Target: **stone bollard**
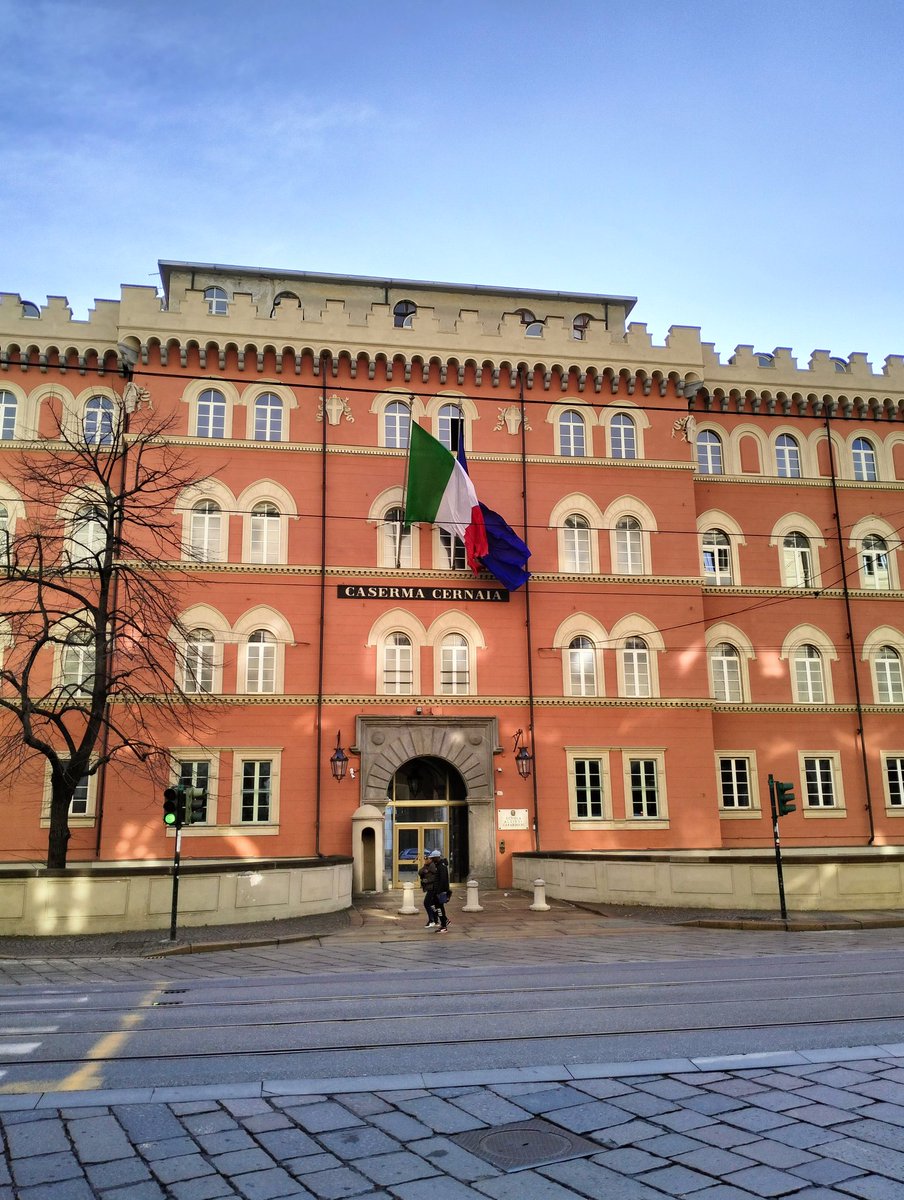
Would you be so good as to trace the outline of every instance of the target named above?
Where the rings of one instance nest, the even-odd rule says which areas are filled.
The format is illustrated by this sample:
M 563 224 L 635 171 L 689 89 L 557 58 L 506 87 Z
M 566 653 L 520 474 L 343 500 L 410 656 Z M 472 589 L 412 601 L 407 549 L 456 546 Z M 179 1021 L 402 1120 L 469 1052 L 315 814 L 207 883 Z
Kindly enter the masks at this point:
M 541 879 L 533 880 L 534 894 L 533 902 L 530 906 L 530 911 L 550 911 L 550 906 L 546 903 L 545 890 L 545 881 Z
M 402 882 L 403 893 L 402 902 L 402 907 L 398 910 L 400 915 L 415 915 L 418 911 L 414 903 L 414 886 L 413 882 Z
M 467 899 L 465 904 L 462 909 L 463 912 L 482 912 L 483 908 L 479 903 L 479 885 L 478 881 L 473 879 L 467 881 Z

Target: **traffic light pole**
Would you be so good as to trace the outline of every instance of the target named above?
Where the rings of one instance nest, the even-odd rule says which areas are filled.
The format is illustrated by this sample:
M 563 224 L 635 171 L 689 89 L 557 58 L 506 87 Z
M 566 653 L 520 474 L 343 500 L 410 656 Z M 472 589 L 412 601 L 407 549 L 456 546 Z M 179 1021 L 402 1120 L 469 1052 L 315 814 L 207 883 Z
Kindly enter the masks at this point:
M 182 831 L 181 826 L 176 829 L 175 834 L 173 868 L 173 878 L 171 916 L 169 940 L 174 942 L 176 935 L 178 904 L 179 876 Z
M 773 835 L 775 854 L 781 914 L 782 920 L 787 920 L 787 912 L 784 888 L 781 851 L 774 777 L 770 773 L 768 780 L 771 810 Z

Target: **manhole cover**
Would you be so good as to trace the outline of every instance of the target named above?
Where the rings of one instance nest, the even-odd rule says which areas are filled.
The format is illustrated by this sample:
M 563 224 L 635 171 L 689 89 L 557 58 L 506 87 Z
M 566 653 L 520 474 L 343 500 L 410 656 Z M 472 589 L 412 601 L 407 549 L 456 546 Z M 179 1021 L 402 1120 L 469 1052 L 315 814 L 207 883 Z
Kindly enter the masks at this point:
M 480 1130 L 469 1131 L 452 1136 L 451 1140 L 502 1171 L 512 1172 L 588 1156 L 603 1151 L 606 1147 L 562 1129 L 542 1119 L 533 1119 Z

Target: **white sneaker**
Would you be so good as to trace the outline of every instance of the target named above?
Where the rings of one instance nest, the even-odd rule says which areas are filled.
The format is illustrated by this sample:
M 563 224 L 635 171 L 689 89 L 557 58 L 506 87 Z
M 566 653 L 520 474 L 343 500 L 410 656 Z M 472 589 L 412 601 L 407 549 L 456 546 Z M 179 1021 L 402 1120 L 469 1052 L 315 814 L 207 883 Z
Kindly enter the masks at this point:
M 435 928 L 435 923 L 433 922 L 428 922 L 425 926 L 426 929 L 430 929 Z

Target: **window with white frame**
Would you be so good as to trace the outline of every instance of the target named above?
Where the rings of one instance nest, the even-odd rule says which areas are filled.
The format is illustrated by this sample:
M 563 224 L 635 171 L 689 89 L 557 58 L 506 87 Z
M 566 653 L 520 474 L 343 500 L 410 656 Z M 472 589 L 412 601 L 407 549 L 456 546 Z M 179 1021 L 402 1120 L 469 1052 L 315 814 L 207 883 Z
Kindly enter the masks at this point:
M 861 545 L 861 568 L 863 587 L 878 590 L 887 590 L 891 587 L 890 580 L 888 545 L 882 537 L 870 534 L 863 538 Z
M 404 525 L 404 509 L 399 506 L 393 506 L 387 510 L 379 527 L 379 542 L 378 565 L 388 567 L 410 567 L 412 562 L 412 545 L 411 528 Z
M 710 430 L 702 430 L 697 434 L 696 443 L 698 471 L 702 474 L 722 475 L 723 471 L 723 461 L 722 442 L 718 435 Z
M 90 786 L 91 776 L 83 775 L 78 782 L 72 795 L 69 807 L 69 815 L 73 817 L 83 817 L 89 815 L 91 808 Z
M 785 586 L 812 589 L 814 585 L 813 555 L 809 539 L 798 531 L 793 531 L 783 538 L 782 559 Z
M 213 691 L 215 664 L 215 639 L 211 629 L 201 628 L 193 630 L 188 634 L 182 654 L 183 660 L 183 673 L 182 688 L 186 694 L 209 694 Z
M 212 286 L 205 289 L 203 294 L 208 306 L 208 311 L 209 315 L 228 315 L 228 297 L 226 291 L 222 288 L 216 286 Z
M 794 651 L 792 659 L 795 699 L 799 703 L 825 703 L 826 698 L 824 666 L 823 658 L 817 647 L 811 644 L 803 644 Z
M 637 456 L 637 442 L 636 427 L 633 419 L 626 414 L 620 413 L 613 416 L 610 425 L 610 435 L 611 457 L 626 460 L 634 460 Z
M 570 779 L 572 794 L 572 809 L 574 818 L 578 820 L 603 819 L 607 816 L 605 786 L 605 761 L 604 757 L 582 756 L 570 757 Z
M 854 475 L 854 480 L 872 482 L 878 479 L 876 452 L 874 446 L 867 438 L 859 437 L 854 439 L 851 450 Z
M 17 398 L 12 392 L 5 390 L 0 390 L 0 440 L 11 440 L 15 438 L 17 410 Z
M 269 502 L 261 502 L 253 506 L 250 517 L 250 562 L 262 564 L 277 564 L 280 560 L 281 524 L 281 516 L 277 507 Z
M 710 656 L 713 696 L 718 701 L 732 703 L 740 703 L 743 699 L 740 653 L 737 648 L 727 642 L 720 642 L 712 650 Z
M 889 645 L 882 645 L 874 657 L 874 664 L 876 688 L 876 702 L 882 704 L 904 704 L 904 676 L 902 669 L 901 656 L 895 648 Z
M 208 759 L 179 759 L 176 764 L 178 771 L 178 784 L 182 787 L 199 789 L 205 793 L 203 799 L 194 801 L 194 811 L 199 813 L 195 823 L 208 823 L 210 814 L 209 804 L 210 798 L 209 794 L 211 774 L 210 772 L 211 764 Z
M 801 478 L 801 459 L 799 446 L 795 438 L 788 434 L 780 434 L 776 440 L 775 448 L 777 473 L 779 477 L 796 478 Z
M 888 806 L 897 809 L 904 809 L 904 756 L 892 754 L 884 755 L 884 771 Z
M 445 560 L 443 565 L 453 570 L 462 570 L 466 568 L 467 564 L 466 548 L 464 542 L 456 535 L 445 529 L 439 529 L 439 539 Z
M 276 637 L 266 629 L 257 629 L 249 636 L 246 651 L 246 685 L 245 690 L 249 693 L 273 693 L 276 689 L 276 673 L 277 651 Z
M 201 392 L 197 400 L 196 415 L 196 436 L 203 438 L 225 438 L 227 402 L 225 396 L 220 391 L 210 388 Z
M 388 694 L 398 694 L 411 695 L 413 690 L 413 651 L 411 638 L 405 632 L 397 631 L 386 636 L 383 646 L 383 693 Z
M 633 636 L 626 639 L 621 653 L 623 670 L 624 691 L 625 697 L 643 698 L 652 696 L 649 647 L 643 638 Z
M 731 548 L 729 537 L 723 530 L 714 529 L 704 532 L 702 538 L 703 569 L 706 584 L 714 586 L 727 586 L 733 583 Z
M 107 514 L 100 505 L 90 504 L 79 507 L 72 520 L 70 538 L 70 563 L 75 566 L 97 566 L 98 559 L 105 551 L 107 540 Z
M 580 635 L 571 640 L 567 649 L 569 687 L 571 696 L 597 696 L 596 665 L 596 653 L 594 645 L 590 638 Z
M 591 532 L 589 522 L 582 514 L 571 514 L 565 518 L 562 541 L 564 560 L 561 565 L 561 571 L 571 573 L 589 573 L 592 569 L 591 542 Z
M 246 759 L 241 762 L 241 783 L 240 820 L 242 824 L 257 823 L 268 823 L 271 819 L 273 773 L 272 759 Z
M 636 819 L 657 819 L 662 815 L 660 811 L 660 780 L 659 776 L 661 763 L 659 757 L 634 757 L 629 755 L 627 762 L 629 785 L 629 797 L 626 797 L 626 809 L 630 805 L 626 815 Z
M 411 417 L 410 405 L 400 401 L 390 401 L 383 410 L 383 426 L 385 446 L 391 448 L 406 449 L 409 444 Z
M 443 638 L 440 649 L 441 658 L 440 667 L 440 689 L 443 694 L 468 694 L 470 686 L 469 655 L 469 647 L 465 636 L 453 632 Z
M 222 560 L 222 525 L 223 515 L 219 504 L 212 500 L 203 500 L 194 505 L 191 511 L 189 527 L 189 557 L 198 562 L 213 562 Z
M 90 695 L 93 685 L 96 668 L 94 633 L 88 629 L 77 629 L 70 632 L 62 646 L 60 661 L 60 687 L 72 698 L 84 699 Z
M 282 440 L 284 407 L 282 399 L 273 393 L 268 392 L 257 396 L 254 401 L 254 439 L 258 441 L 269 441 L 278 442 Z M 225 431 L 225 401 L 224 399 L 223 414 L 223 423 Z M 222 432 L 218 434 L 210 434 L 206 436 L 223 436 Z
M 731 811 L 748 810 L 752 807 L 752 776 L 750 759 L 744 756 L 720 756 L 718 760 L 720 795 L 720 807 Z
M 623 516 L 617 520 L 615 528 L 616 555 L 617 559 L 615 567 L 618 574 L 640 574 L 644 573 L 642 528 L 639 521 L 631 516 Z
M 574 410 L 567 410 L 560 414 L 558 421 L 560 455 L 568 457 L 583 457 L 587 454 L 585 423 L 583 416 Z
M 834 756 L 803 756 L 805 804 L 810 809 L 835 808 L 837 804 L 835 771 L 836 765 Z
M 439 409 L 436 420 L 437 438 L 445 448 L 453 454 L 457 454 L 458 449 L 464 438 L 464 414 L 460 406 L 455 404 L 444 404 Z
M 587 334 L 593 318 L 587 313 L 581 313 L 574 317 L 572 324 L 572 339 L 581 341 L 586 340 Z
M 113 420 L 114 408 L 113 401 L 107 396 L 94 396 L 89 398 L 85 405 L 83 420 L 83 432 L 84 440 L 87 445 L 111 445 L 113 440 Z
M 525 336 L 530 337 L 541 337 L 543 332 L 543 322 L 537 319 L 534 313 L 530 310 L 524 309 L 516 310 L 516 314 L 520 317 L 524 330 Z
M 417 312 L 417 305 L 411 300 L 405 299 L 397 303 L 393 309 L 393 323 L 395 328 L 411 328 L 413 323 L 413 319 Z

